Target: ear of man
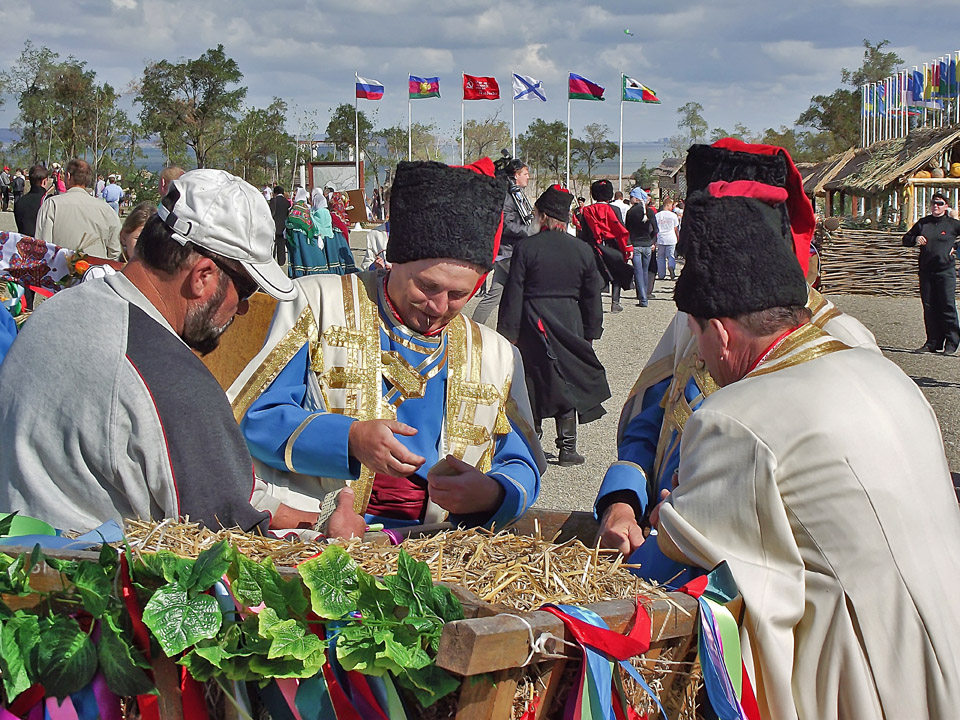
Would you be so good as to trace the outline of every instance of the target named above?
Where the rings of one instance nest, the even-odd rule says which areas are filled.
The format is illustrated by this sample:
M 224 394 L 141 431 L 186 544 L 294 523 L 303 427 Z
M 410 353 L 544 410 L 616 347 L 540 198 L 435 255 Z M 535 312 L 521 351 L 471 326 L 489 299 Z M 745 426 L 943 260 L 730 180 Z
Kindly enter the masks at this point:
M 190 300 L 206 301 L 216 293 L 220 280 L 220 270 L 211 258 L 200 256 L 198 260 L 186 272 L 183 284 L 183 291 L 186 298 Z

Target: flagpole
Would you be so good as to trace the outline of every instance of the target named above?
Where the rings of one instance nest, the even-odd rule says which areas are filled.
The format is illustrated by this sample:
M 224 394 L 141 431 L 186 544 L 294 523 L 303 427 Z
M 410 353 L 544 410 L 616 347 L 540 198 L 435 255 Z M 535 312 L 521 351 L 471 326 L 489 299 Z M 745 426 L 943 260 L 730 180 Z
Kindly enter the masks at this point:
M 516 157 L 516 135 L 515 126 L 516 122 L 515 117 L 515 94 L 512 90 L 512 119 L 511 132 L 512 146 L 511 157 Z
M 359 126 L 358 103 L 358 99 L 355 92 L 355 167 L 356 185 L 357 189 L 361 189 L 359 162 Z M 359 77 L 358 73 L 354 73 L 358 83 L 359 81 Z
M 412 150 L 411 127 L 412 124 L 411 119 L 411 101 L 409 91 L 409 79 L 410 75 L 408 73 L 408 161 L 412 161 Z
M 461 165 L 465 165 L 465 155 L 464 132 L 464 95 L 463 91 L 464 85 L 465 73 L 461 72 L 462 78 L 461 86 L 462 90 L 461 99 L 461 136 L 460 140 L 461 150 Z
M 866 85 L 862 85 L 861 88 L 861 131 L 861 148 L 866 146 L 865 138 L 866 110 Z
M 619 146 L 619 164 L 618 189 L 622 194 L 623 164 L 623 107 L 624 79 L 625 75 L 621 71 L 621 88 L 620 111 L 620 123 Z
M 569 78 L 568 81 L 568 104 L 567 121 L 566 154 L 566 188 L 572 192 L 570 182 L 570 112 L 571 104 L 569 88 Z
M 922 118 L 924 128 L 927 124 L 928 114 L 928 109 L 926 103 L 926 96 L 928 73 L 928 63 L 924 63 L 923 66 L 922 85 L 921 90 L 921 98 L 923 106 L 923 113 Z

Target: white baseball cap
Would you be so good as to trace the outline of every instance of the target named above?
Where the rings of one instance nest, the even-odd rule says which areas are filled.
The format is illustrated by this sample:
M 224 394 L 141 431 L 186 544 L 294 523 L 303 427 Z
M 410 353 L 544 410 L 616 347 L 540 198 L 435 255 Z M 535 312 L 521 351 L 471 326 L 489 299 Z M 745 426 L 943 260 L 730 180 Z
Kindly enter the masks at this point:
M 274 260 L 275 224 L 268 205 L 261 192 L 242 179 L 222 170 L 198 169 L 186 173 L 172 182 L 166 198 L 174 200 L 173 210 L 168 210 L 162 200 L 157 210 L 159 216 L 173 231 L 173 238 L 182 244 L 189 241 L 220 256 L 238 261 L 262 290 L 279 300 L 292 300 L 298 296 L 298 288 Z

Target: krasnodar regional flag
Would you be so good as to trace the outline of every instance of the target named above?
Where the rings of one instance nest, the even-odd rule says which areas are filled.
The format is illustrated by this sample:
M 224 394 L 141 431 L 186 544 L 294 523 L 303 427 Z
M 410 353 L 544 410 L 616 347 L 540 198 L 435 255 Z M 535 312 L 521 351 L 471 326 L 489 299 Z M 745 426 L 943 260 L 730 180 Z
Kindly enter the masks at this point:
M 463 100 L 497 100 L 500 96 L 498 84 L 495 77 L 479 76 L 463 75 Z
M 440 97 L 439 85 L 439 81 L 438 77 L 423 78 L 411 75 L 409 77 L 409 99 L 422 99 L 434 97 Z
M 593 82 L 581 76 L 571 73 L 569 75 L 568 95 L 569 99 L 604 101 L 603 95 L 604 88 Z
M 529 76 L 525 76 L 513 73 L 513 84 L 514 100 L 528 100 L 537 99 L 544 102 L 546 101 L 545 93 L 542 87 L 542 81 L 538 81 Z
M 375 80 L 365 79 L 356 74 L 356 96 L 358 99 L 379 100 L 384 96 L 384 88 L 383 84 Z
M 635 79 L 625 76 L 623 77 L 622 97 L 623 101 L 632 101 L 659 104 L 660 101 L 654 92 Z

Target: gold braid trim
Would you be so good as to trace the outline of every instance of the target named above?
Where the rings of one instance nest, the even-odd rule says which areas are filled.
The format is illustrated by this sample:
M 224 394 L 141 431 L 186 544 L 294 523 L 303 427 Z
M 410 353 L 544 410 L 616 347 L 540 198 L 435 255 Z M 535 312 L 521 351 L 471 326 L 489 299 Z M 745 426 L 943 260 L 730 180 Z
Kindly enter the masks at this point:
M 235 399 L 232 406 L 236 421 L 239 423 L 251 405 L 276 378 L 281 371 L 304 345 L 314 346 L 317 342 L 319 332 L 311 310 L 308 305 L 301 313 L 293 327 L 274 348 L 247 381 Z
M 746 375 L 746 377 L 755 377 L 796 366 L 834 352 L 850 349 L 847 345 L 836 339 L 815 325 L 807 323 L 790 335 L 763 360 L 758 367 Z

